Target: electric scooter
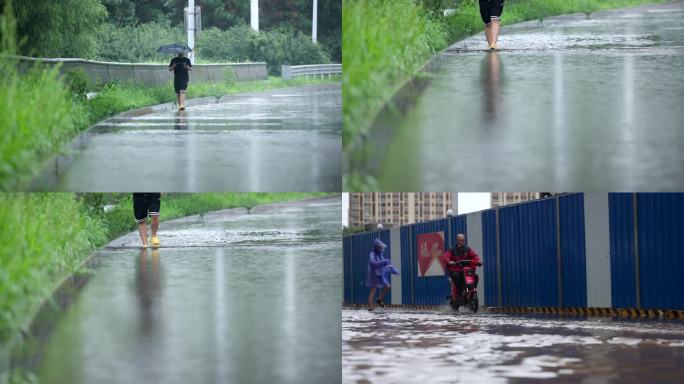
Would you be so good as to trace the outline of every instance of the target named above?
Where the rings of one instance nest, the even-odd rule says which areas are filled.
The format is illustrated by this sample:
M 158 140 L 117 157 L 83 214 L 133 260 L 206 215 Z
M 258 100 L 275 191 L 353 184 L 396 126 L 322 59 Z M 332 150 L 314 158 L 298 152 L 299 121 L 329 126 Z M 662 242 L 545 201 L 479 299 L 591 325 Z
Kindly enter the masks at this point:
M 465 288 L 464 292 L 458 292 L 456 283 L 449 277 L 451 287 L 453 288 L 450 297 L 450 306 L 457 312 L 461 305 L 465 305 L 474 313 L 478 312 L 479 302 L 477 292 L 475 268 L 471 268 L 472 260 L 463 259 L 465 260 L 453 261 L 450 263 L 456 263 L 462 266 L 465 280 Z M 476 266 L 482 266 L 482 263 L 477 263 Z

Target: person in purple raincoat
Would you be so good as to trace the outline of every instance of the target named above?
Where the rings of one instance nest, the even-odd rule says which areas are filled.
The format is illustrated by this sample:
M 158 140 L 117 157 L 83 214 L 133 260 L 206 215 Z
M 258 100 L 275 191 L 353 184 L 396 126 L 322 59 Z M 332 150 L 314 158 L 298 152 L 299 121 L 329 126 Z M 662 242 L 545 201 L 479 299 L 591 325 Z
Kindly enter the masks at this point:
M 384 250 L 387 246 L 379 239 L 375 239 L 373 245 L 373 250 L 370 252 L 368 264 L 366 286 L 370 288 L 369 298 L 368 299 L 369 311 L 374 310 L 374 301 L 376 289 L 380 289 L 379 298 L 375 302 L 381 307 L 385 306 L 382 300 L 390 288 L 390 274 L 398 274 L 397 269 L 390 264 L 390 259 L 385 257 Z

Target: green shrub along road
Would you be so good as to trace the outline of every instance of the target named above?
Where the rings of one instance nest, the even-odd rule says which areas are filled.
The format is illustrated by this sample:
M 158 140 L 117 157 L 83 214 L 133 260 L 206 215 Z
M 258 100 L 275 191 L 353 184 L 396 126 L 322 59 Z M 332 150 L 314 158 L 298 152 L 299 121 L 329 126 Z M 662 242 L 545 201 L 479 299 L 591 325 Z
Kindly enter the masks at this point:
M 82 194 L 58 193 L 0 193 L 0 286 L 0 345 L 5 345 L 19 330 L 28 325 L 36 310 L 64 278 L 76 272 L 78 268 L 96 249 L 122 234 L 135 230 L 137 226 L 132 213 L 132 198 L 130 194 L 108 194 L 90 193 Z M 165 220 L 227 208 L 242 207 L 250 208 L 259 205 L 327 195 L 323 193 L 205 193 L 201 194 L 169 194 L 162 197 L 160 220 Z M 103 205 L 113 205 L 112 209 L 107 212 L 103 210 Z M 163 235 L 163 224 L 160 231 Z
M 343 144 L 345 148 L 368 130 L 373 120 L 384 104 L 388 102 L 400 87 L 415 74 L 434 55 L 456 41 L 480 32 L 483 28 L 477 0 L 450 1 L 428 0 L 380 0 L 376 1 L 344 0 L 343 5 L 343 100 L 343 113 L 344 119 Z M 601 10 L 661 2 L 666 0 L 506 0 L 502 21 L 503 25 L 555 15 L 579 12 L 590 13 Z M 455 6 L 456 12 L 448 16 L 443 16 L 442 7 Z M 350 189 L 349 181 L 345 181 L 345 190 Z

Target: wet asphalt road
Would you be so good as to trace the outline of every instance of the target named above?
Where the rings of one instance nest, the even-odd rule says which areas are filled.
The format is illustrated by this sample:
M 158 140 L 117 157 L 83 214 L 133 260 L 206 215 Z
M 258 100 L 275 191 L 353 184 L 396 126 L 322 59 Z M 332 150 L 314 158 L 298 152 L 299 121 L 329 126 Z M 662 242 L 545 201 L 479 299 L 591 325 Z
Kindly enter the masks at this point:
M 394 127 L 393 137 L 378 148 L 388 148 L 385 156 L 373 162 L 368 172 L 378 180 L 382 190 L 455 190 L 464 191 L 501 190 L 600 190 L 621 191 L 684 190 L 684 13 L 684 0 L 634 9 L 594 13 L 589 19 L 583 14 L 530 22 L 502 29 L 500 53 L 488 53 L 482 34 L 456 44 L 434 61 L 434 78 L 421 95 L 417 97 L 416 106 L 398 120 L 389 112 L 380 115 L 376 124 Z
M 164 190 L 182 192 L 223 191 L 339 191 L 341 186 L 341 87 L 338 83 L 280 89 L 249 94 L 225 96 L 208 104 L 187 103 L 188 107 L 184 112 L 173 109 L 157 111 L 152 110 L 136 116 L 113 118 L 100 123 L 94 129 L 95 135 L 76 155 L 70 166 L 60 175 L 56 184 L 44 188 L 65 191 L 98 191 Z
M 680 383 L 684 372 L 684 323 L 680 321 L 658 321 L 614 320 L 607 318 L 577 318 L 531 317 L 487 314 L 453 313 L 446 308 L 439 312 L 414 312 L 394 310 L 381 310 L 372 313 L 365 310 L 342 310 L 342 357 L 343 383 L 444 383 L 467 382 L 490 383 L 516 383 L 544 381 L 574 383 L 624 383 L 639 382 Z
M 160 224 L 161 249 L 144 252 L 137 248 L 140 239 L 133 233 L 115 241 L 98 255 L 96 272 L 68 310 L 58 321 L 45 347 L 42 362 L 37 368 L 38 378 L 44 383 L 333 383 L 341 381 L 340 303 L 342 299 L 341 277 L 340 196 L 255 209 L 249 215 L 243 210 L 216 213 Z

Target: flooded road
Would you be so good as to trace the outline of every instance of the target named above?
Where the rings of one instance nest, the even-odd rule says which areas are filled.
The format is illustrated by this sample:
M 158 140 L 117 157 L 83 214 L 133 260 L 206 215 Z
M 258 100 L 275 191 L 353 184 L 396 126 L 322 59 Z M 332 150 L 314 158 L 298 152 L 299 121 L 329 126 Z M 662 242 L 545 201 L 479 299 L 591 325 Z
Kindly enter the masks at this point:
M 225 96 L 209 103 L 197 104 L 189 100 L 186 111 L 166 109 L 134 116 L 113 118 L 100 123 L 93 129 L 95 134 L 76 155 L 69 167 L 59 173 L 56 185 L 43 185 L 43 188 L 64 191 L 101 191 L 163 190 L 181 192 L 224 191 L 339 191 L 341 187 L 341 86 L 337 84 L 324 84 L 274 90 L 249 94 Z
M 572 383 L 646 382 L 679 383 L 684 374 L 684 326 L 682 322 L 618 320 L 603 318 L 578 319 L 574 318 L 512 316 L 488 314 L 452 313 L 446 309 L 440 312 L 414 312 L 395 310 L 382 310 L 375 312 L 364 310 L 343 310 L 342 359 L 343 383 L 450 382 L 509 383 L 528 382 L 533 379 Z
M 419 97 L 414 107 L 398 119 L 390 112 L 381 113 L 376 123 L 394 132 L 389 139 L 377 137 L 388 150 L 383 157 L 369 162 L 367 173 L 375 177 L 383 190 L 454 190 L 465 191 L 498 190 L 681 190 L 684 186 L 684 56 L 684 1 L 625 10 L 594 13 L 588 19 L 584 14 L 553 18 L 503 28 L 499 53 L 483 51 L 487 44 L 481 34 L 454 45 L 433 62 L 434 77 Z
M 35 369 L 42 383 L 334 383 L 341 380 L 340 303 L 342 299 L 341 267 L 340 196 L 329 198 L 254 208 L 250 215 L 244 210 L 223 211 L 160 224 L 161 249 L 142 251 L 135 233 L 114 241 L 97 255 L 96 273 L 58 323 L 46 345 L 40 364 Z

